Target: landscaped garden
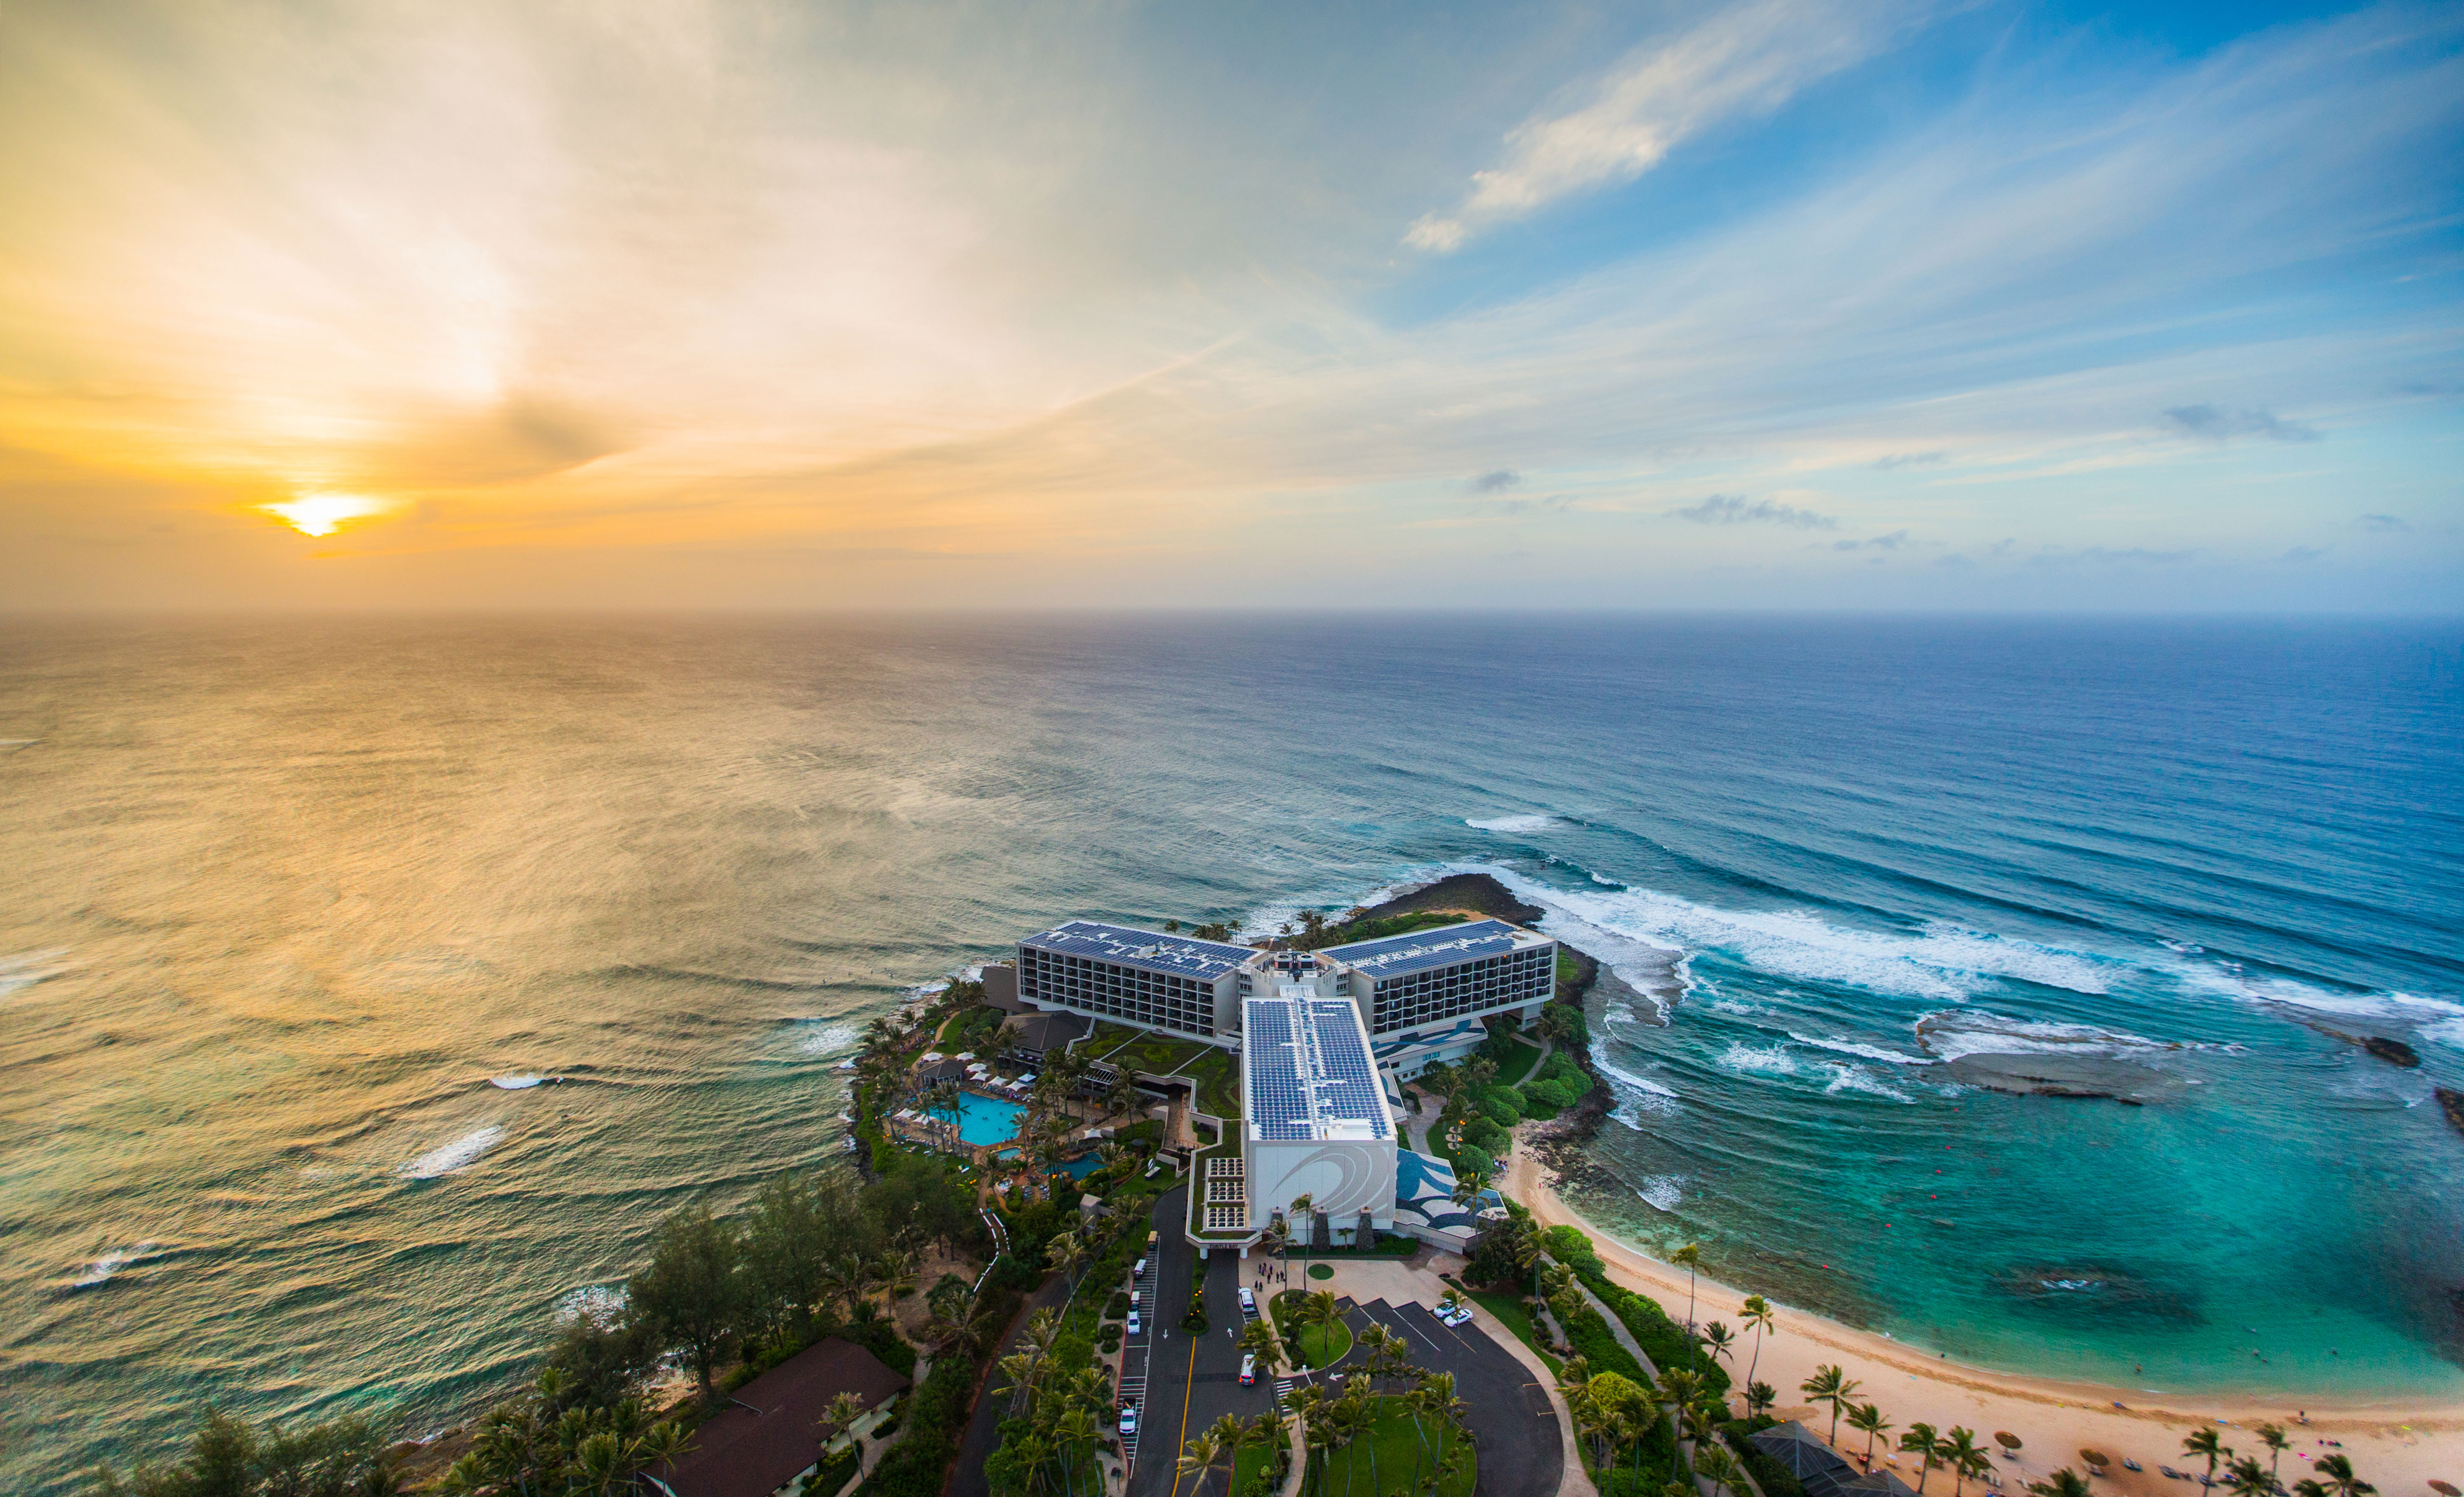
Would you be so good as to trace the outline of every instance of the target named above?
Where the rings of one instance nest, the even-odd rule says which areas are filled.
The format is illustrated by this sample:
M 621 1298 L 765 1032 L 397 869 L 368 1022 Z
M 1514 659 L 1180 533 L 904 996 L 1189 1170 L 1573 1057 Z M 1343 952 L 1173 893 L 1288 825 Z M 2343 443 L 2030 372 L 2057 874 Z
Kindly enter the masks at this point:
M 1243 1112 L 1237 1061 L 1228 1053 L 1210 1046 L 1209 1052 L 1187 1064 L 1181 1072 L 1196 1082 L 1196 1109 L 1199 1112 L 1227 1120 L 1242 1118 Z
M 1346 1419 L 1331 1433 L 1344 1437 L 1342 1442 L 1313 1452 L 1311 1477 L 1321 1497 L 1410 1497 L 1423 1489 L 1421 1484 L 1431 1470 L 1459 1450 L 1460 1467 L 1438 1482 L 1436 1497 L 1468 1497 L 1476 1486 L 1476 1457 L 1468 1441 L 1446 1420 L 1423 1418 L 1416 1421 L 1404 1398 L 1390 1395 L 1368 1401 L 1365 1419 L 1355 1425 Z
M 1340 1318 L 1317 1321 L 1312 1306 L 1313 1296 L 1306 1290 L 1288 1289 L 1275 1294 L 1270 1308 L 1280 1334 L 1302 1369 L 1324 1369 L 1341 1358 L 1353 1346 L 1353 1333 Z

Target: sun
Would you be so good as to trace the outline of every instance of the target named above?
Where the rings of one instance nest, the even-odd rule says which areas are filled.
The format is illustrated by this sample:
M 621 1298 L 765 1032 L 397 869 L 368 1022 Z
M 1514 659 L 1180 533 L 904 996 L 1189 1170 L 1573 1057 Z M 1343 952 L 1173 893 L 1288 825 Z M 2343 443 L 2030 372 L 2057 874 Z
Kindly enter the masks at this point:
M 309 494 L 289 501 L 262 504 L 257 508 L 275 515 L 302 534 L 311 537 L 326 537 L 345 522 L 386 513 L 394 507 L 389 501 L 362 495 L 342 494 Z

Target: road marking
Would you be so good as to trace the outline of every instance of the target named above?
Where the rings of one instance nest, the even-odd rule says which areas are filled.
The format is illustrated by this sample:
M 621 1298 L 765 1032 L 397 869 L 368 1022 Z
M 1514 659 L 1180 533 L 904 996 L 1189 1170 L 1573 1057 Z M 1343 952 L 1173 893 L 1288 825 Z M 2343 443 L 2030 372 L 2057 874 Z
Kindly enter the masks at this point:
M 1192 1337 L 1189 1371 L 1185 1376 L 1183 1408 L 1181 1412 L 1179 1435 L 1174 1447 L 1175 1474 L 1171 1497 L 1177 1497 L 1181 1474 L 1178 1465 L 1178 1454 L 1185 1441 L 1188 1411 L 1195 1385 L 1194 1366 L 1198 1338 Z

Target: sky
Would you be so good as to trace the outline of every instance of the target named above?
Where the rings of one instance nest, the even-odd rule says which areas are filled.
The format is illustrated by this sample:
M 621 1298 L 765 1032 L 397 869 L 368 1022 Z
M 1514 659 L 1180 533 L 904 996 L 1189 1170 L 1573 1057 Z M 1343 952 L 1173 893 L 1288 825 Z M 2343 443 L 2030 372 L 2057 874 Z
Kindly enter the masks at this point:
M 701 0 L 345 5 L 18 0 L 0 10 L 0 608 L 1597 607 L 2458 612 L 2464 583 L 2464 8 L 1780 0 L 1737 4 L 858 6 Z

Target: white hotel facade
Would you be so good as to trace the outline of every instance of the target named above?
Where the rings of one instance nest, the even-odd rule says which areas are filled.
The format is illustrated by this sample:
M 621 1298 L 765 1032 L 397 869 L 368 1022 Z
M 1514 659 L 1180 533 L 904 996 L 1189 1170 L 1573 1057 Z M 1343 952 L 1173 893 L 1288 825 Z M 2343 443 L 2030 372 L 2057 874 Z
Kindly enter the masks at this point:
M 1554 990 L 1557 945 L 1549 937 L 1495 919 L 1476 921 L 1315 951 L 1264 950 L 1090 921 L 1071 921 L 1018 943 L 1018 998 L 1024 1003 L 1200 1040 L 1241 1053 L 1243 1111 L 1240 1155 L 1214 1153 L 1192 1186 L 1191 1238 L 1201 1246 L 1248 1246 L 1279 1216 L 1294 1230 L 1347 1240 L 1365 1230 L 1404 1232 L 1461 1247 L 1470 1217 L 1451 1204 L 1452 1176 L 1444 1161 L 1401 1149 L 1395 1115 L 1401 1084 L 1433 1063 L 1461 1059 L 1486 1040 L 1485 1020 L 1496 1014 L 1534 1020 Z M 1306 1195 L 1312 1203 L 1306 1221 L 1289 1221 L 1291 1203 Z

